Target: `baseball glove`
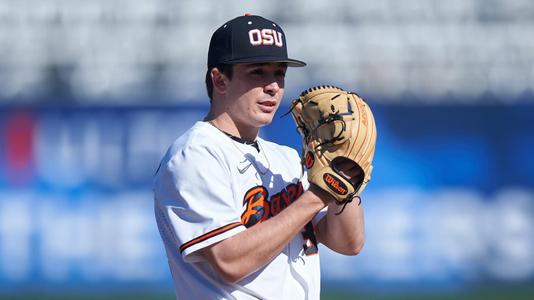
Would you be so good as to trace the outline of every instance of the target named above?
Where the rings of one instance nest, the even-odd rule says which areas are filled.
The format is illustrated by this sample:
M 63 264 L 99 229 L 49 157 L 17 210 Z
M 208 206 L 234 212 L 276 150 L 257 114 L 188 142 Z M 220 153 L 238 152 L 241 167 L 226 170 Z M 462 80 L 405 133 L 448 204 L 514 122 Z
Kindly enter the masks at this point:
M 303 140 L 302 165 L 307 169 L 309 182 L 313 183 L 333 196 L 337 204 L 344 205 L 359 197 L 371 178 L 373 156 L 375 151 L 376 135 L 376 128 L 373 114 L 366 102 L 355 93 L 347 92 L 340 88 L 326 85 L 309 88 L 303 92 L 298 99 L 292 100 L 291 113 Z M 338 168 L 341 163 L 346 164 L 348 159 L 360 171 L 356 178 L 349 178 Z

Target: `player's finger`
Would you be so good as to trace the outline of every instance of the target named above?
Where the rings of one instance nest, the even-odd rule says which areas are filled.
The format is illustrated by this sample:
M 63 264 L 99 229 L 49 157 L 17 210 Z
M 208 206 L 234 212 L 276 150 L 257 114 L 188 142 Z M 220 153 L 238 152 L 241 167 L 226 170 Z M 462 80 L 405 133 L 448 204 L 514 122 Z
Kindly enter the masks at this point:
M 356 177 L 361 173 L 361 169 L 355 162 L 351 160 L 345 159 L 345 160 L 337 162 L 336 161 L 335 167 L 336 171 L 342 175 L 348 180 L 350 180 L 354 177 Z
M 345 158 L 340 158 L 334 161 L 336 171 L 340 174 L 347 180 L 351 182 L 355 186 L 359 186 L 364 178 L 364 174 L 362 169 L 357 163 L 352 160 Z

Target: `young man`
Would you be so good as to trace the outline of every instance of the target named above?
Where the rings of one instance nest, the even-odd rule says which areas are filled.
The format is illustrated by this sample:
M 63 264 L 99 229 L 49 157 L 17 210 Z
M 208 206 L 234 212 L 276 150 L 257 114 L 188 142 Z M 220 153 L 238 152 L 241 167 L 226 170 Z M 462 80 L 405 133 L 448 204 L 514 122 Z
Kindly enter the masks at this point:
M 295 150 L 264 140 L 258 136 L 259 129 L 270 123 L 283 98 L 286 68 L 305 66 L 303 62 L 288 58 L 285 34 L 277 24 L 259 16 L 245 15 L 229 21 L 214 32 L 210 42 L 206 80 L 211 106 L 206 119 L 198 122 L 172 145 L 163 159 L 155 177 L 155 213 L 161 236 L 164 242 L 178 298 L 183 299 L 320 299 L 320 273 L 317 243 L 322 243 L 338 253 L 356 255 L 364 243 L 363 211 L 356 201 L 349 203 L 342 214 L 334 215 L 340 210 L 330 195 L 314 185 L 310 185 L 302 174 L 299 156 Z M 348 178 L 357 177 L 357 168 L 349 165 L 340 167 Z

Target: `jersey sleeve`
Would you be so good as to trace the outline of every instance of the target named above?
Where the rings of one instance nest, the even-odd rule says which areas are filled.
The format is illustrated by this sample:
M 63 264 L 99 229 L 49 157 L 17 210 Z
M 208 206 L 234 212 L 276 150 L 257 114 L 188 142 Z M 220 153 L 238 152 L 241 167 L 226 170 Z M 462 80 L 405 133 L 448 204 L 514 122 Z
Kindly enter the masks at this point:
M 201 258 L 194 252 L 245 230 L 240 218 L 241 208 L 235 198 L 231 186 L 231 178 L 229 169 L 225 165 L 223 159 L 216 152 L 205 147 L 187 147 L 169 157 L 166 163 L 162 164 L 156 176 L 154 188 L 156 204 L 156 218 L 166 246 L 176 247 L 187 262 L 197 261 Z

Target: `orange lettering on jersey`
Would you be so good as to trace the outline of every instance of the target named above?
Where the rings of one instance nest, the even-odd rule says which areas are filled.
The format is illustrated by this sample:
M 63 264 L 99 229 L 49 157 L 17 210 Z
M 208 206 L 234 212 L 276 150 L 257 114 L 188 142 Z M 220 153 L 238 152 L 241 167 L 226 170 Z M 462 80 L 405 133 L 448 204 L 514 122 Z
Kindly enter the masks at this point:
M 302 195 L 303 191 L 302 183 L 300 181 L 296 184 L 292 183 L 286 186 L 283 190 L 269 198 L 267 189 L 262 186 L 257 186 L 250 189 L 246 192 L 243 200 L 244 210 L 243 214 L 241 216 L 242 223 L 248 228 L 256 224 L 264 221 L 271 217 L 276 215 L 279 213 Z
M 282 206 L 283 204 L 284 208 L 290 205 L 292 201 L 291 200 L 289 193 L 288 193 L 286 188 L 279 193 L 283 201 L 282 202 Z
M 281 197 L 279 193 L 277 194 L 272 196 L 271 199 L 271 215 L 274 216 L 276 215 L 283 209 L 281 203 Z
M 265 220 L 269 217 L 269 203 L 267 202 L 268 196 L 268 192 L 266 188 L 262 186 L 256 186 L 247 191 L 244 198 L 243 203 L 245 205 L 245 209 L 241 217 L 242 222 L 247 228 Z
M 287 191 L 290 199 L 292 199 L 291 203 L 292 202 L 298 198 L 297 195 L 297 186 L 295 185 L 288 185 L 286 188 Z
M 283 189 L 269 198 L 267 189 L 263 186 L 257 186 L 250 189 L 246 192 L 243 200 L 244 210 L 243 214 L 241 216 L 241 220 L 245 227 L 249 228 L 254 225 L 262 222 L 271 217 L 275 216 L 300 197 L 303 193 L 303 188 L 302 184 L 299 180 L 296 184 L 292 183 L 289 184 Z M 309 256 L 318 253 L 317 240 L 314 233 L 314 229 L 311 220 L 303 229 L 301 233 L 304 241 L 303 248 L 305 255 Z

